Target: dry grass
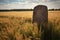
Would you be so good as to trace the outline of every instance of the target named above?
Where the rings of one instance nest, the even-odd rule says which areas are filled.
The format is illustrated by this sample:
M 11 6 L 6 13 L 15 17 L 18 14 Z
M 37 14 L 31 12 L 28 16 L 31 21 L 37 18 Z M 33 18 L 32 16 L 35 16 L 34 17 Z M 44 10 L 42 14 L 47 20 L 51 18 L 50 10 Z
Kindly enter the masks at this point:
M 15 16 L 11 17 L 6 16 L 8 17 L 0 16 L 0 40 L 29 40 L 27 39 L 32 40 L 30 39 L 34 37 L 37 38 L 39 37 L 36 37 L 36 33 L 38 36 L 38 31 L 37 26 L 34 27 L 31 21 L 32 21 L 31 18 L 18 17 L 13 17 Z M 36 30 L 36 31 L 35 32 L 35 30 Z
M 56 20 L 59 19 L 60 21 L 60 11 L 49 11 L 48 14 L 48 20 L 51 20 L 52 21 L 56 19 Z
M 38 29 L 36 24 L 32 24 L 32 15 L 33 17 L 32 13 L 34 12 L 30 11 L 26 11 L 22 12 L 24 11 L 19 12 L 15 12 L 11 11 L 13 12 L 0 12 L 0 40 L 32 40 L 33 37 L 33 40 L 37 40 L 40 39 L 37 37 L 39 36 L 38 32 Z M 48 11 L 48 19 L 49 23 L 48 26 L 48 30 L 49 32 L 53 32 L 52 33 L 53 38 L 52 36 L 53 40 L 60 40 L 59 36 L 60 38 L 60 30 L 59 32 L 60 28 L 60 18 L 59 14 L 60 16 L 60 11 Z M 40 35 L 41 38 L 42 35 Z M 41 32 L 39 33 L 41 34 Z M 51 30 L 52 30 L 53 31 L 51 31 Z M 37 39 L 37 38 L 38 38 L 38 39 Z
M 0 16 L 3 16 L 1 15 L 6 16 L 10 16 L 21 17 L 25 17 L 32 18 L 32 13 L 34 12 L 30 11 L 12 11 L 10 12 L 0 12 Z

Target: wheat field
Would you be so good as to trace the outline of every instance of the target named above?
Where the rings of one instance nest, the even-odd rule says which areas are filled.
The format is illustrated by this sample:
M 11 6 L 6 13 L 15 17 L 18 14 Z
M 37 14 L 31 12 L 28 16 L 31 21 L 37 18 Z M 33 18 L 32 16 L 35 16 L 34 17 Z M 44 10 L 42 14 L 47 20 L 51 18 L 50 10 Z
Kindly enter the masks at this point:
M 12 11 L 10 12 L 0 12 L 0 16 L 3 16 L 1 15 L 6 16 L 10 16 L 21 17 L 25 17 L 32 18 L 33 11 Z
M 25 17 L 32 18 L 33 14 L 33 11 L 13 11 L 9 12 L 0 12 L 0 16 L 3 16 L 1 15 L 6 16 L 12 16 L 21 17 Z M 59 17 L 60 15 L 60 11 L 48 11 L 48 17 L 49 19 L 53 17 L 54 18 L 55 17 Z
M 36 24 L 33 25 L 32 23 L 32 20 L 33 18 L 32 17 L 33 17 L 33 11 L 10 11 L 10 12 L 0 12 L 0 40 L 43 40 L 41 38 L 38 37 L 43 37 L 44 35 L 42 35 L 43 34 L 43 32 L 38 33 L 38 29 Z M 60 30 L 60 11 L 48 11 L 48 28 L 46 28 L 47 30 L 46 31 L 49 31 L 50 33 L 53 33 L 51 35 L 52 38 L 51 38 L 52 40 L 60 40 L 60 31 L 59 30 Z M 47 35 L 49 35 L 47 34 Z M 52 30 L 52 31 L 51 30 Z M 48 33 L 48 32 L 47 32 Z M 49 40 L 50 40 L 50 39 Z

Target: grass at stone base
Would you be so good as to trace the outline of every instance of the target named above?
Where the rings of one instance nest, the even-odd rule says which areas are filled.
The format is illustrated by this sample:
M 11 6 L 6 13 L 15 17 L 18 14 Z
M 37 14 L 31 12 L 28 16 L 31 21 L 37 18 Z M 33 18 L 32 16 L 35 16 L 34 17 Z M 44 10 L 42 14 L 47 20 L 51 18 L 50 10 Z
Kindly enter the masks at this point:
M 40 40 L 38 37 L 38 36 L 43 37 L 44 36 L 43 33 L 45 32 L 40 32 L 38 35 L 38 29 L 36 24 L 33 25 L 32 22 L 31 18 L 26 18 L 22 17 L 24 18 L 18 17 L 5 17 L 1 16 L 0 19 L 0 40 Z M 47 30 L 46 29 L 47 33 L 49 32 L 50 32 L 52 36 L 51 35 L 52 38 L 50 39 L 56 40 L 60 40 L 59 36 L 60 38 L 60 30 L 59 32 L 60 28 L 60 24 L 59 26 L 60 23 L 58 19 L 56 22 L 55 20 L 53 24 L 50 20 L 48 23 L 48 27 L 46 28 Z M 49 34 L 47 34 L 47 35 L 48 35 Z

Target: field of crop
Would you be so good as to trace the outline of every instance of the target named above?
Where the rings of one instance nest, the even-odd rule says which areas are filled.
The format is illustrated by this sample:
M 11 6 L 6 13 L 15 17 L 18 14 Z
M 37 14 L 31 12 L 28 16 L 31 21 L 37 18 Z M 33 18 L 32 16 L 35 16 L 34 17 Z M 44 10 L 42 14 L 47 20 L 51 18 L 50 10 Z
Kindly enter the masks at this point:
M 32 24 L 33 11 L 14 11 L 10 12 L 0 12 L 0 40 L 42 40 L 41 37 L 45 36 L 43 34 L 43 32 L 38 33 L 38 29 L 36 24 Z M 46 37 L 48 34 L 49 33 L 51 33 L 51 39 L 47 39 L 50 40 L 60 40 L 60 11 L 48 11 L 48 27 L 46 28 L 47 30 L 46 29 L 47 33 Z M 41 38 L 39 38 L 39 37 L 40 37 Z

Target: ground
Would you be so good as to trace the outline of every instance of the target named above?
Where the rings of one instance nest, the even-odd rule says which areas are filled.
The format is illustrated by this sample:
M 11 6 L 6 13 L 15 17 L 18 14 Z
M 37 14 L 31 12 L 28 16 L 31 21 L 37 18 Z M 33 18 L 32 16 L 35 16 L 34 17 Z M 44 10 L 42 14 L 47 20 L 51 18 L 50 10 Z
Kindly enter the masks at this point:
M 33 17 L 32 19 L 33 15 L 33 11 L 11 11 L 9 12 L 0 12 L 0 40 L 33 40 L 31 39 L 36 40 L 41 40 L 37 37 L 40 36 L 40 37 L 43 36 L 45 35 L 40 35 L 38 33 L 37 25 L 35 23 L 33 26 L 32 21 Z M 49 22 L 48 27 L 47 29 L 49 29 L 45 31 L 53 32 L 52 33 L 52 37 L 53 35 L 52 39 L 55 40 L 60 40 L 59 36 L 60 38 L 60 30 L 59 32 L 60 28 L 60 11 L 48 11 L 48 24 Z M 44 33 L 42 32 L 40 32 L 40 34 Z M 51 31 L 52 29 L 53 31 L 54 32 Z

